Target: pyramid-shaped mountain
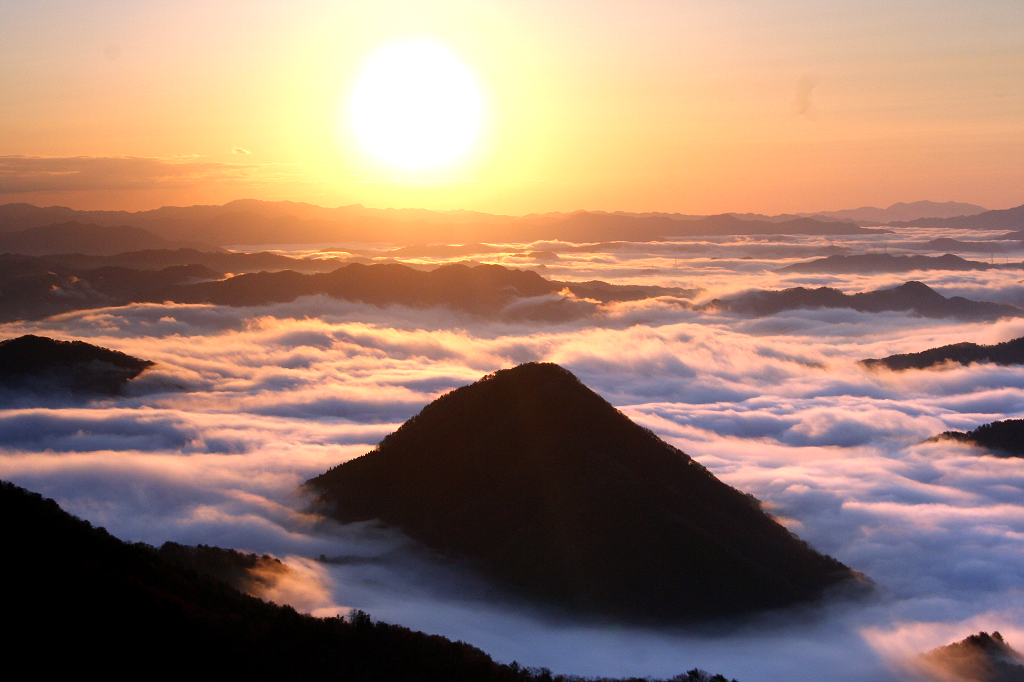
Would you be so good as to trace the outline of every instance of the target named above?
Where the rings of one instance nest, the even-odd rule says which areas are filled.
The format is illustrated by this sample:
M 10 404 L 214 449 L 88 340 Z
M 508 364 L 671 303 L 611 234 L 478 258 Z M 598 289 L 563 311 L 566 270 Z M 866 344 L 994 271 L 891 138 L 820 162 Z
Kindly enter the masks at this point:
M 435 400 L 364 456 L 342 464 L 307 482 L 317 509 L 343 522 L 380 519 L 437 551 L 469 561 L 477 569 L 513 592 L 591 616 L 651 622 L 682 622 L 769 609 L 817 599 L 828 587 L 853 579 L 857 575 L 835 559 L 818 553 L 766 514 L 755 499 L 719 481 L 704 467 L 631 420 L 556 364 L 532 363 L 497 372 Z

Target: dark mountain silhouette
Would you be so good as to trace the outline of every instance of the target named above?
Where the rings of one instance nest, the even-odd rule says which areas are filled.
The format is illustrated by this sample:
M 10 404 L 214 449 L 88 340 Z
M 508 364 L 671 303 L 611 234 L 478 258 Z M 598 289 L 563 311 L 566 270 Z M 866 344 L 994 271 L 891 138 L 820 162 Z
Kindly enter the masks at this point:
M 1024 657 L 1008 645 L 999 632 L 988 633 L 981 632 L 954 643 L 940 647 L 920 656 L 919 661 L 928 669 L 944 679 L 954 679 L 966 682 L 1024 682 Z
M 63 341 L 32 335 L 0 341 L 0 386 L 10 389 L 45 391 L 69 391 L 73 393 L 116 395 L 124 385 L 155 363 L 80 341 Z
M 847 255 L 836 255 L 783 267 L 778 272 L 843 274 L 889 272 L 894 273 L 918 270 L 955 270 L 959 271 L 972 270 L 1007 269 L 1024 269 L 1024 263 L 1004 264 L 997 265 L 969 260 L 948 253 L 941 256 L 875 254 Z
M 336 298 L 383 306 L 397 304 L 413 307 L 445 306 L 480 316 L 549 320 L 573 319 L 594 312 L 594 306 L 578 299 L 587 299 L 601 303 L 644 299 L 656 296 L 690 297 L 695 291 L 652 286 L 614 285 L 598 281 L 575 283 L 548 280 L 533 272 L 506 268 L 498 265 L 476 265 L 451 264 L 425 271 L 398 264 L 351 264 L 330 273 L 305 275 L 289 271 L 246 274 L 223 280 L 168 287 L 152 294 L 152 300 L 242 306 L 291 301 L 300 296 L 326 294 Z M 518 305 L 522 300 L 550 296 L 527 306 Z M 553 295 L 567 289 L 576 300 Z
M 975 301 L 957 296 L 948 299 L 921 282 L 912 281 L 893 288 L 848 295 L 834 288 L 822 287 L 815 289 L 800 287 L 776 291 L 758 290 L 727 299 L 716 299 L 702 306 L 702 310 L 720 310 L 759 316 L 775 314 L 787 310 L 823 308 L 848 308 L 863 312 L 908 311 L 924 317 L 942 318 L 951 317 L 968 320 L 987 320 L 1024 315 L 1024 310 L 1011 305 Z
M 909 369 L 922 369 L 948 362 L 960 363 L 965 365 L 975 362 L 990 362 L 1001 365 L 1024 364 L 1024 337 L 992 345 L 981 345 L 970 342 L 963 342 L 944 346 L 915 353 L 898 354 L 879 359 L 866 359 L 860 362 L 870 368 L 886 368 L 897 371 Z
M 157 270 L 139 270 L 111 265 L 90 269 L 71 268 L 64 264 L 99 261 L 85 256 L 35 257 L 0 255 L 0 322 L 41 317 L 77 310 L 149 302 L 206 303 L 234 306 L 260 305 L 292 301 L 301 296 L 321 294 L 381 306 L 398 304 L 415 307 L 444 306 L 481 316 L 554 321 L 573 319 L 596 312 L 598 304 L 663 296 L 690 299 L 698 290 L 642 285 L 615 285 L 595 280 L 581 283 L 547 280 L 536 273 L 491 265 L 451 264 L 427 270 L 394 263 L 366 265 L 355 263 L 327 272 L 300 273 L 292 270 L 247 273 L 223 279 L 221 274 L 201 265 L 176 265 Z M 187 259 L 191 251 L 146 251 L 112 257 L 108 262 L 130 262 L 142 265 L 167 262 L 166 256 Z M 235 264 L 258 263 L 265 260 L 281 264 L 273 254 L 205 254 L 213 264 L 232 264 L 235 255 L 260 257 L 253 259 L 238 258 Z
M 574 612 L 603 618 L 676 622 L 727 616 L 816 600 L 831 586 L 853 582 L 856 574 L 833 558 L 819 554 L 763 512 L 755 499 L 724 484 L 694 460 L 630 420 L 559 365 L 532 363 L 497 372 L 435 400 L 365 455 L 334 468 L 305 484 L 315 496 L 315 508 L 343 522 L 380 519 L 434 549 L 462 559 L 510 590 Z
M 984 424 L 969 432 L 949 431 L 941 433 L 936 439 L 949 439 L 973 444 L 988 449 L 994 454 L 1005 457 L 1024 457 L 1024 419 L 1011 419 Z
M 100 225 L 129 225 L 142 228 L 171 240 L 198 241 L 219 245 L 292 243 L 389 242 L 396 244 L 504 242 L 529 242 L 545 239 L 591 242 L 609 240 L 646 241 L 676 235 L 785 234 L 864 234 L 876 232 L 848 223 L 800 218 L 778 222 L 743 220 L 729 214 L 686 220 L 668 216 L 584 211 L 515 217 L 460 211 L 369 209 L 359 205 L 329 208 L 300 203 L 239 200 L 220 206 L 165 207 L 142 212 L 76 211 L 58 207 L 38 208 L 25 204 L 0 205 L 0 230 L 14 230 L 72 220 Z
M 398 679 L 422 682 L 570 682 L 546 670 L 499 664 L 471 645 L 372 620 L 359 610 L 347 618 L 315 618 L 247 595 L 180 562 L 181 551 L 171 558 L 145 544 L 129 544 L 64 512 L 54 501 L 0 481 L 0 543 L 7 557 L 0 564 L 0 578 L 9 588 L 4 596 L 5 646 L 25 656 L 47 654 L 45 659 L 33 658 L 33 664 L 50 676 L 80 677 L 94 673 L 113 680 L 147 676 L 187 679 L 331 679 L 343 682 L 391 682 Z M 727 682 L 695 670 L 675 680 Z
M 139 227 L 125 226 L 105 226 L 72 222 L 65 222 L 0 233 L 0 253 L 8 253 L 30 255 L 40 255 L 70 253 L 79 253 L 91 255 L 111 255 L 126 251 L 172 247 L 177 245 L 160 236 Z M 211 246 L 208 250 L 217 250 Z
M 38 318 L 77 310 L 122 305 L 133 302 L 154 300 L 154 293 L 176 284 L 218 278 L 223 275 L 201 265 L 174 265 L 157 271 L 133 269 L 115 266 L 104 266 L 93 269 L 80 269 L 26 256 L 0 256 L 0 313 L 0 322 Z
M 1004 230 L 1017 231 L 1024 230 L 1024 205 L 1008 209 L 987 211 L 974 215 L 944 218 L 925 218 L 901 222 L 893 222 L 889 225 L 896 227 L 927 227 L 982 230 Z

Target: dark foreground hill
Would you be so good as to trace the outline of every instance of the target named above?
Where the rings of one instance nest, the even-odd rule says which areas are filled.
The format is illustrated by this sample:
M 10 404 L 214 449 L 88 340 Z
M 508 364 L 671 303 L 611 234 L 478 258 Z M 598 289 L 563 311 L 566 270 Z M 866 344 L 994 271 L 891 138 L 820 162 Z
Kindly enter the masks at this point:
M 32 335 L 25 335 L 17 338 L 0 341 L 0 387 L 11 389 L 43 391 L 68 391 L 72 393 L 116 395 L 130 381 L 155 363 L 81 341 L 63 341 Z
M 816 600 L 830 587 L 855 581 L 855 573 L 834 559 L 816 552 L 761 510 L 757 500 L 719 481 L 707 469 L 632 421 L 556 364 L 532 363 L 497 372 L 435 400 L 364 456 L 345 463 L 306 483 L 318 509 L 343 522 L 381 519 L 435 550 L 463 559 L 510 590 L 574 612 L 604 618 L 654 622 L 682 622 L 740 614 Z
M 1010 457 L 1024 457 L 1024 419 L 1010 419 L 982 425 L 969 432 L 948 431 L 941 434 L 935 439 L 948 439 L 973 444 L 989 450 L 997 456 Z
M 181 564 L 179 550 L 159 551 L 147 545 L 126 543 L 64 512 L 54 501 L 0 481 L 0 544 L 6 553 L 0 569 L 5 591 L 3 611 L 8 630 L 4 644 L 42 677 L 89 677 L 100 674 L 103 678 L 338 680 L 344 682 L 550 682 L 570 680 L 547 671 L 500 664 L 470 645 L 379 622 L 358 611 L 351 619 L 316 618 L 249 596 L 206 574 L 210 556 L 200 557 L 200 571 Z M 696 671 L 673 678 L 679 682 L 726 682 L 725 678 Z
M 910 369 L 922 369 L 950 362 L 965 365 L 976 362 L 989 362 L 1000 365 L 1024 364 L 1024 337 L 992 345 L 981 345 L 970 342 L 963 342 L 930 349 L 916 353 L 898 354 L 879 359 L 865 359 L 860 362 L 871 369 L 884 367 L 895 371 Z
M 765 316 L 789 310 L 824 308 L 847 308 L 863 312 L 905 311 L 932 318 L 953 317 L 966 320 L 991 320 L 1024 315 L 1024 310 L 1011 305 L 975 301 L 958 296 L 947 298 L 920 282 L 912 281 L 893 288 L 853 294 L 846 294 L 837 289 L 826 287 L 811 289 L 800 287 L 774 291 L 757 290 L 726 299 L 716 299 L 702 306 L 703 310 L 721 310 L 750 315 Z
M 871 254 L 849 255 L 835 255 L 781 268 L 777 272 L 845 274 L 866 273 L 899 273 L 917 270 L 950 270 L 957 271 L 1003 269 L 1024 269 L 1024 263 L 1004 264 L 998 265 L 968 260 L 948 253 L 942 256 Z
M 1024 682 L 1024 657 L 1008 645 L 999 632 L 994 632 L 990 635 L 985 631 L 955 643 L 940 647 L 920 656 L 920 661 L 926 669 L 935 674 L 941 679 L 952 679 L 967 682 Z

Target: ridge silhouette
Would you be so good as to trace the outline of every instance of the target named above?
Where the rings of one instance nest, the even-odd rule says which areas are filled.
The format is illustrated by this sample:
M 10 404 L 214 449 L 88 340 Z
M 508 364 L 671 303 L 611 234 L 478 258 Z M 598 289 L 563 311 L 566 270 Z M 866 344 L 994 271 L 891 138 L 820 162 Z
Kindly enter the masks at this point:
M 977 362 L 989 362 L 1000 365 L 1024 364 L 1024 337 L 992 345 L 981 345 L 971 342 L 961 342 L 914 353 L 897 354 L 878 359 L 866 359 L 859 362 L 870 368 L 886 367 L 891 370 L 898 371 L 909 369 L 922 369 L 950 362 L 965 365 Z

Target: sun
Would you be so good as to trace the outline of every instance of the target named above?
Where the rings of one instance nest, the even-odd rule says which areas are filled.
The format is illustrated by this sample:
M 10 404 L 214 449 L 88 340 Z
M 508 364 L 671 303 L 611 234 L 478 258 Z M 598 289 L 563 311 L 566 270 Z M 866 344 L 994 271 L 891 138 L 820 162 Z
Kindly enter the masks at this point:
M 388 45 L 372 55 L 365 64 L 356 83 L 350 102 L 351 125 L 356 138 L 365 150 L 380 161 L 405 170 L 434 168 L 446 165 L 466 154 L 478 137 L 483 111 L 482 97 L 474 75 L 451 51 L 429 40 L 414 40 Z

